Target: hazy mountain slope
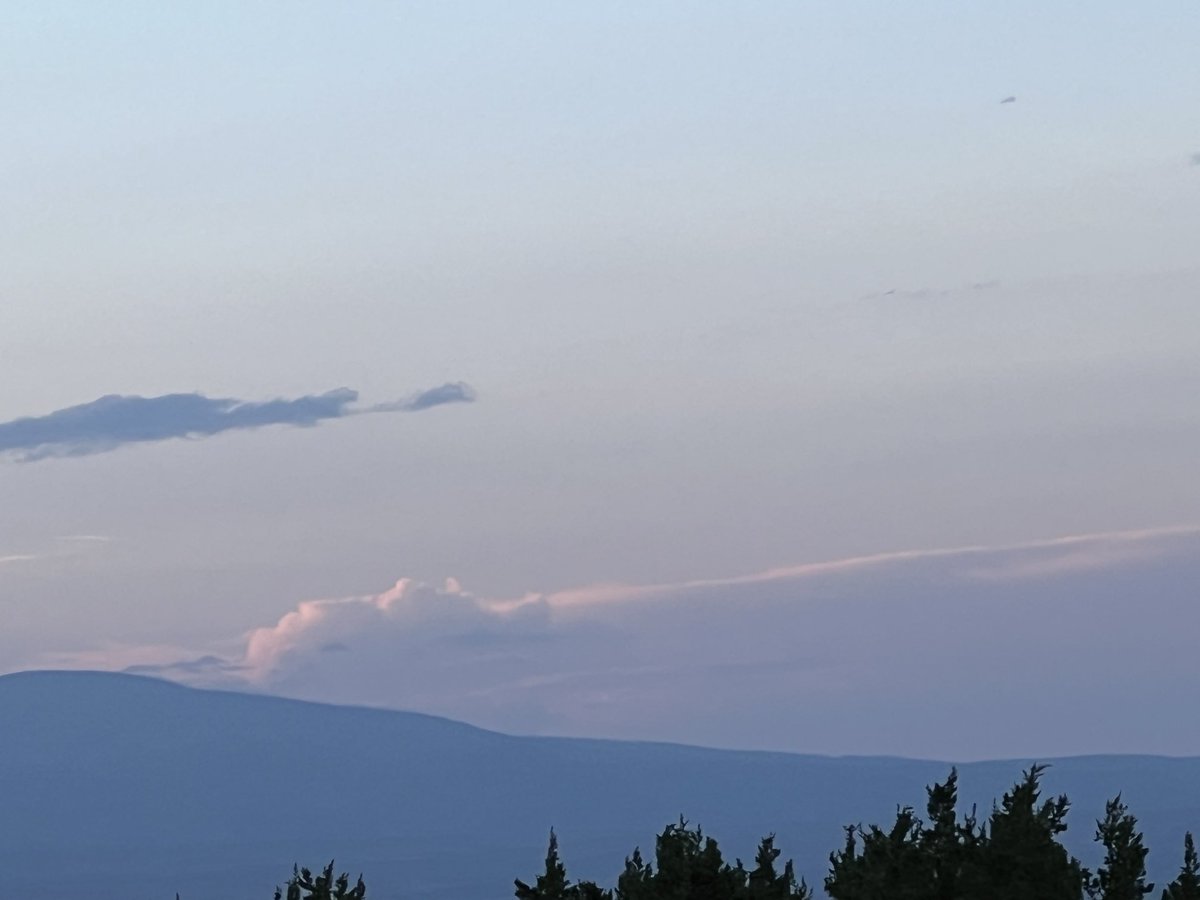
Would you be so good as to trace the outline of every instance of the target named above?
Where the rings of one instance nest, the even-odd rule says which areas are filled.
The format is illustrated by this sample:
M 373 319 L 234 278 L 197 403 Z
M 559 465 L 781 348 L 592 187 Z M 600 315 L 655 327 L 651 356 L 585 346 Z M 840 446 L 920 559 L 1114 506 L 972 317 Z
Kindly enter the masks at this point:
M 512 737 L 429 716 L 194 690 L 155 680 L 112 674 L 38 672 L 0 677 L 0 863 L 6 876 L 1 898 L 88 896 L 94 898 L 198 897 L 218 889 L 230 897 L 267 898 L 295 860 L 313 865 L 334 854 L 346 868 L 365 871 L 373 897 L 509 897 L 512 877 L 532 875 L 540 865 L 547 829 L 557 827 L 570 875 L 611 881 L 624 855 L 682 812 L 721 839 L 728 855 L 749 858 L 759 835 L 772 830 L 810 882 L 819 882 L 846 821 L 888 819 L 898 802 L 921 804 L 925 784 L 946 774 L 946 763 L 877 758 L 838 758 L 709 750 L 672 745 Z M 1200 829 L 1200 758 L 1090 757 L 1057 761 L 1046 785 L 1075 799 L 1073 844 L 1089 857 L 1093 824 L 1106 796 L 1120 789 L 1145 825 L 1156 871 L 1176 869 L 1184 827 Z M 1022 761 L 960 766 L 965 796 L 986 806 L 1019 774 Z

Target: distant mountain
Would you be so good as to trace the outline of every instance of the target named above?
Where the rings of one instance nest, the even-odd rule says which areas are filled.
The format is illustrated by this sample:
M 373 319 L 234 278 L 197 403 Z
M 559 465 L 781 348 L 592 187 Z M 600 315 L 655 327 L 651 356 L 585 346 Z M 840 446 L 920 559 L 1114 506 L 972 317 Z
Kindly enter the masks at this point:
M 509 736 L 426 715 L 314 704 L 254 695 L 195 690 L 153 679 L 105 673 L 29 672 L 0 677 L 0 898 L 131 900 L 212 896 L 266 900 L 296 861 L 314 866 L 336 855 L 338 867 L 366 874 L 370 897 L 476 900 L 511 896 L 512 878 L 533 876 L 541 865 L 548 829 L 556 827 L 569 875 L 610 883 L 635 844 L 651 848 L 654 834 L 682 813 L 719 839 L 727 857 L 751 858 L 758 838 L 770 831 L 810 883 L 819 884 L 846 822 L 889 820 L 898 803 L 923 804 L 925 785 L 946 775 L 948 763 L 887 758 L 841 758 L 701 749 L 678 745 Z M 1090 839 L 1105 798 L 1119 790 L 1145 825 L 1153 870 L 1160 879 L 1178 867 L 1184 829 L 1200 829 L 1200 759 L 1125 756 L 1058 759 L 1046 777 L 1047 791 L 1068 793 L 1075 804 L 1069 843 L 1086 862 L 1095 858 Z M 1030 761 L 1002 761 L 959 766 L 964 798 L 987 809 Z

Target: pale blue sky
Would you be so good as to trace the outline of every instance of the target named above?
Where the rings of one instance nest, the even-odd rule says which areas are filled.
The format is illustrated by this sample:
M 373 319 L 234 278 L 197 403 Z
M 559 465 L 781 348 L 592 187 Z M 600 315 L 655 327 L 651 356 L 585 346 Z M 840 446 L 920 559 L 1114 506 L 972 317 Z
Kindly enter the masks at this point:
M 1190 159 L 1200 148 L 1200 7 L 1193 2 L 838 3 L 7 3 L 0 12 L 0 381 L 0 421 L 48 414 L 108 394 L 198 393 L 257 401 L 353 388 L 367 406 L 460 380 L 479 391 L 476 404 L 134 446 L 82 458 L 0 462 L 0 657 L 0 671 L 42 663 L 53 654 L 228 648 L 309 598 L 376 594 L 401 576 L 436 583 L 451 575 L 482 596 L 502 599 L 605 582 L 681 582 L 895 550 L 1023 543 L 1053 537 L 1200 522 L 1200 311 L 1200 169 Z

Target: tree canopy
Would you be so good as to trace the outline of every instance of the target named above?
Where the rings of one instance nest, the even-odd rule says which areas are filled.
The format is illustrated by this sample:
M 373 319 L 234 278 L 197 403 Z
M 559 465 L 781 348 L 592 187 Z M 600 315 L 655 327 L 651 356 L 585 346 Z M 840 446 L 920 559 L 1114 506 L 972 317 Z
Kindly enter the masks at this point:
M 1143 900 L 1155 887 L 1146 880 L 1148 851 L 1136 819 L 1119 793 L 1106 804 L 1104 816 L 1095 823 L 1094 839 L 1103 849 L 1103 860 L 1092 873 L 1061 844 L 1071 804 L 1065 795 L 1043 798 L 1041 781 L 1047 767 L 1035 764 L 995 803 L 986 819 L 959 810 L 958 773 L 952 768 L 945 781 L 927 787 L 923 817 L 911 806 L 899 806 L 891 826 L 853 824 L 845 827 L 843 846 L 831 853 L 823 890 L 833 900 Z M 750 867 L 739 858 L 728 861 L 716 839 L 682 817 L 655 836 L 653 860 L 646 859 L 638 846 L 627 857 L 612 889 L 586 880 L 572 882 L 561 855 L 557 833 L 551 828 L 542 871 L 529 881 L 514 878 L 515 900 L 815 900 L 812 890 L 796 876 L 792 860 L 784 861 L 774 833 L 761 838 Z M 285 887 L 275 889 L 275 900 L 363 900 L 367 891 L 361 876 L 352 887 L 347 873 L 335 877 L 333 860 L 318 873 L 296 866 Z M 1184 836 L 1183 863 L 1175 879 L 1163 888 L 1160 900 L 1200 900 L 1200 861 L 1191 832 Z
M 846 825 L 843 847 L 831 853 L 823 887 L 831 900 L 1143 900 L 1155 887 L 1146 881 L 1147 848 L 1133 816 L 1119 794 L 1107 803 L 1104 817 L 1096 822 L 1095 839 L 1104 849 L 1103 861 L 1093 874 L 1061 842 L 1071 805 L 1066 795 L 1043 797 L 1042 780 L 1047 767 L 1035 764 L 995 803 L 986 818 L 958 809 L 958 772 L 952 769 L 945 781 L 927 787 L 923 817 L 913 806 L 898 806 L 892 825 Z M 559 854 L 558 839 L 552 830 L 544 870 L 532 886 L 517 879 L 517 900 L 812 900 L 814 895 L 803 880 L 797 881 L 791 860 L 779 866 L 781 854 L 774 833 L 762 838 L 750 868 L 737 859 L 728 863 L 716 839 L 681 818 L 656 836 L 654 861 L 646 860 L 638 847 L 627 857 L 614 889 L 604 889 L 589 880 L 571 884 Z M 1200 900 L 1200 862 L 1190 832 L 1185 839 L 1183 865 L 1177 878 L 1162 891 L 1162 900 Z

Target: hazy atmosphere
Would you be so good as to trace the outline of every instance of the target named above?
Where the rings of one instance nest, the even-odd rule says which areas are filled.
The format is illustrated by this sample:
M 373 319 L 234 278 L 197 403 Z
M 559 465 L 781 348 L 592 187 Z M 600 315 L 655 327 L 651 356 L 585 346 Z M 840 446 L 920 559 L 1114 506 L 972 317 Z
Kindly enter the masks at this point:
M 1112 752 L 1200 755 L 1200 720 L 1175 708 L 1200 680 L 1200 264 L 1200 7 L 1192 0 L 1093 4 L 792 1 L 748 3 L 460 3 L 6 3 L 0 11 L 0 383 L 0 673 L 34 668 L 127 669 L 198 685 L 433 713 L 507 732 L 678 741 L 709 746 L 962 760 Z

